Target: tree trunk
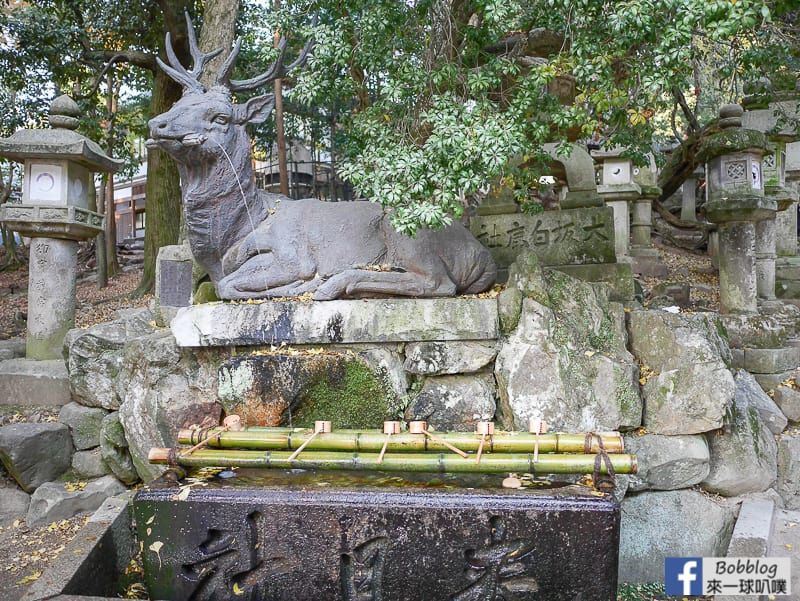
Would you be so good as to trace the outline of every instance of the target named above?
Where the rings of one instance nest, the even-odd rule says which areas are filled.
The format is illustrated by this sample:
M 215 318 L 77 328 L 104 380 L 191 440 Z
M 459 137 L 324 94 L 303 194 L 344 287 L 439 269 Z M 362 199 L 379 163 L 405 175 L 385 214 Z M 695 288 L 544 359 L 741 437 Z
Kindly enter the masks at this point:
M 151 150 L 147 155 L 146 207 L 147 221 L 145 229 L 145 254 L 142 279 L 134 295 L 148 294 L 154 289 L 156 259 L 160 247 L 178 243 L 181 209 L 181 194 L 177 166 L 167 154 L 159 150 Z M 150 115 L 158 115 L 169 109 L 181 96 L 181 88 L 164 73 L 160 71 L 155 75 L 150 107 Z
M 198 42 L 199 48 L 205 52 L 213 51 L 218 48 L 224 48 L 224 52 L 210 61 L 206 66 L 200 78 L 200 82 L 207 88 L 213 85 L 216 74 L 229 53 L 235 37 L 236 23 L 240 8 L 240 0 L 206 0 L 203 15 L 203 23 Z
M 287 162 L 287 149 L 285 137 L 283 97 L 282 88 L 282 80 L 277 78 L 274 82 L 274 97 L 275 103 L 274 108 L 276 128 L 276 149 L 279 169 L 280 187 L 281 194 L 289 196 L 289 178 Z M 274 45 L 277 47 L 280 41 L 280 31 L 275 31 L 273 37 Z M 274 7 L 276 10 L 280 9 L 280 0 L 274 0 Z
M 109 174 L 106 184 L 104 209 L 105 217 L 105 252 L 106 280 L 120 272 L 116 249 L 116 223 L 115 212 L 114 179 L 113 174 Z M 112 132 L 115 125 L 115 119 L 117 111 L 117 103 L 119 84 L 115 84 L 113 70 L 108 73 L 107 83 L 108 87 L 107 107 L 108 119 L 108 141 L 107 152 L 109 156 L 113 156 Z
M 160 247 L 178 243 L 181 218 L 180 176 L 175 163 L 166 153 L 159 150 L 150 150 L 147 157 L 146 206 L 145 251 L 142 280 L 133 294 L 138 297 L 154 290 L 156 261 Z M 182 64 L 188 64 L 188 39 L 183 12 L 189 8 L 189 0 L 174 1 L 158 0 L 162 10 L 164 33 L 170 32 L 174 50 Z M 166 112 L 182 96 L 182 87 L 157 67 L 154 71 L 153 87 L 149 109 L 150 115 L 155 116 Z
M 95 238 L 95 254 L 97 277 L 97 288 L 101 289 L 107 286 L 108 280 L 108 266 L 105 239 L 105 231 L 101 231 Z M 105 206 L 105 197 L 107 189 L 106 183 L 112 176 L 105 173 L 101 179 L 100 192 L 96 197 L 94 210 L 102 214 Z
M 0 228 L 0 234 L 2 236 L 6 254 L 5 261 L 2 267 L 3 270 L 8 271 L 15 271 L 22 266 L 22 262 L 16 252 L 16 246 L 14 238 L 15 232 L 3 224 Z

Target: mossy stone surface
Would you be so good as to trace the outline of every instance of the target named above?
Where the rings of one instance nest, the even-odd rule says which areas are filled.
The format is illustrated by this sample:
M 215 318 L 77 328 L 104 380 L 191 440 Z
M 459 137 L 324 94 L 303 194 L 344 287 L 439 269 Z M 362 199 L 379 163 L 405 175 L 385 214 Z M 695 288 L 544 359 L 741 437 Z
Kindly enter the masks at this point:
M 390 418 L 393 409 L 388 401 L 393 395 L 369 367 L 357 360 L 343 362 L 341 369 L 325 378 L 321 378 L 309 385 L 306 397 L 298 405 L 292 416 L 292 425 L 310 428 L 316 420 L 327 420 L 332 422 L 334 428 L 379 428 L 384 420 Z

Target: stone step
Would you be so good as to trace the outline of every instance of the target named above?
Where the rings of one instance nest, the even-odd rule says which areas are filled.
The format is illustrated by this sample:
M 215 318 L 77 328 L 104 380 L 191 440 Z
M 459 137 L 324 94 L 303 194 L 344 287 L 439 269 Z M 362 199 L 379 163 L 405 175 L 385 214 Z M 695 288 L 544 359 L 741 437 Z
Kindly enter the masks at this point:
M 17 358 L 0 361 L 0 405 L 64 405 L 70 402 L 70 394 L 68 374 L 64 360 L 47 360 L 37 361 Z
M 775 504 L 771 499 L 761 498 L 746 498 L 742 503 L 738 517 L 728 547 L 727 557 L 773 557 L 770 553 L 770 542 L 775 513 Z M 760 596 L 722 595 L 714 595 L 715 601 L 738 601 L 750 599 L 757 600 Z
M 789 346 L 784 348 L 766 349 L 762 348 L 752 349 L 732 349 L 732 359 L 734 367 L 742 368 L 754 374 L 779 374 L 797 368 L 800 363 L 800 347 Z
M 774 515 L 767 553 L 767 557 L 790 557 L 792 561 L 791 582 L 792 595 L 775 598 L 794 600 L 800 599 L 800 549 L 800 511 L 792 510 L 777 510 Z M 746 597 L 736 597 L 740 600 Z

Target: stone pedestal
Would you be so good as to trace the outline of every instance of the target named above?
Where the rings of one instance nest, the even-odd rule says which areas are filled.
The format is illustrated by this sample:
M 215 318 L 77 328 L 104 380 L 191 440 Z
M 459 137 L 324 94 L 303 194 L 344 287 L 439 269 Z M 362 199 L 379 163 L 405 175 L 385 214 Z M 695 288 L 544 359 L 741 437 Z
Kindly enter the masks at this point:
M 77 253 L 78 243 L 74 241 L 46 238 L 33 238 L 30 247 L 29 284 L 28 305 L 28 331 L 26 353 L 26 358 L 41 360 L 61 358 L 63 341 L 67 331 L 74 327 L 76 300 Z
M 771 301 L 775 299 L 776 220 L 774 215 L 755 224 L 755 265 L 757 281 L 757 295 L 760 300 Z
M 658 251 L 651 246 L 652 214 L 652 197 L 647 196 L 634 200 L 631 225 L 631 255 L 633 259 L 632 270 L 638 274 L 653 277 L 666 277 L 668 273 L 667 266 L 662 262 Z
M 606 205 L 612 208 L 613 212 L 615 250 L 617 262 L 630 262 L 630 222 L 628 202 L 625 200 L 607 200 Z
M 646 250 L 653 250 L 650 245 L 651 238 L 652 218 L 652 200 L 649 198 L 641 198 L 636 200 L 633 204 L 631 227 L 631 249 L 634 254 L 639 254 Z
M 798 202 L 794 201 L 786 210 L 778 212 L 776 219 L 776 253 L 778 257 L 790 257 L 797 256 L 797 230 L 798 222 L 797 218 Z
M 680 219 L 683 221 L 696 221 L 696 182 L 695 178 L 691 177 L 685 180 L 682 186 L 682 201 Z
M 750 222 L 728 222 L 719 225 L 719 249 L 718 253 L 720 288 L 720 314 L 752 313 L 757 312 L 757 285 L 755 251 L 755 224 Z
M 215 599 L 328 600 L 353 601 L 376 599 L 414 601 L 526 599 L 614 601 L 616 597 L 620 514 L 618 504 L 610 497 L 595 497 L 589 489 L 569 486 L 550 490 L 507 490 L 497 487 L 499 476 L 489 489 L 481 481 L 462 482 L 448 475 L 432 476 L 328 473 L 285 473 L 272 470 L 256 472 L 241 470 L 229 481 L 212 480 L 205 488 L 193 487 L 183 499 L 176 483 L 166 487 L 160 480 L 136 495 L 133 504 L 147 585 L 151 598 L 198 601 Z

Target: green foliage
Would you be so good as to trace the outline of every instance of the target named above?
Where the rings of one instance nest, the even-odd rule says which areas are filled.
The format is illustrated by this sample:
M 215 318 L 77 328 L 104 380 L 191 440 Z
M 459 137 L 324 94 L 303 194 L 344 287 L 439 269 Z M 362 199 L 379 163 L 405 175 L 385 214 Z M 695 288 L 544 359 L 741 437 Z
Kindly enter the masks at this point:
M 456 1 L 426 0 L 402 3 L 380 0 L 370 3 L 296 0 L 287 4 L 286 14 L 302 15 L 319 10 L 315 53 L 293 89 L 293 100 L 320 106 L 335 113 L 347 138 L 336 145 L 344 160 L 340 173 L 354 183 L 360 193 L 390 209 L 394 225 L 405 232 L 444 225 L 484 196 L 493 178 L 511 175 L 523 193 L 537 182 L 507 167 L 508 159 L 517 154 L 536 155 L 544 141 L 594 138 L 608 145 L 624 145 L 637 163 L 643 163 L 657 132 L 662 138 L 680 135 L 689 124 L 676 106 L 676 93 L 703 118 L 711 118 L 720 101 L 733 99 L 757 65 L 776 64 L 793 76 L 794 62 L 786 58 L 796 52 L 771 22 L 781 3 L 720 0 L 627 0 L 619 2 L 591 2 L 587 0 L 550 0 L 534 3 L 511 0 Z M 556 88 L 574 77 L 575 100 L 560 96 Z M 548 30 L 551 41 L 533 48 Z
M 482 200 L 492 182 L 503 176 L 513 184 L 526 211 L 538 211 L 537 201 L 529 202 L 550 162 L 540 152 L 544 141 L 594 140 L 606 146 L 621 145 L 641 165 L 653 141 L 673 140 L 714 117 L 719 103 L 738 100 L 743 86 L 768 76 L 778 88 L 792 88 L 798 68 L 795 2 L 740 0 L 624 0 L 610 3 L 585 0 L 449 0 L 370 0 L 284 0 L 279 11 L 253 0 L 243 2 L 240 32 L 244 39 L 235 77 L 248 78 L 263 70 L 274 59 L 273 34 L 276 30 L 289 35 L 291 56 L 313 35 L 316 47 L 305 68 L 292 73 L 285 86 L 292 91 L 286 103 L 288 137 L 304 139 L 316 150 L 333 153 L 339 174 L 352 182 L 360 194 L 385 206 L 396 228 L 412 235 L 419 227 L 442 227 Z M 34 0 L 28 7 L 0 14 L 0 31 L 6 40 L 20 40 L 0 49 L 0 109 L 0 129 L 40 122 L 45 99 L 53 94 L 52 84 L 61 89 L 86 88 L 101 64 L 87 49 L 151 52 L 161 44 L 162 2 Z M 141 70 L 119 68 L 116 75 L 129 89 L 147 94 L 151 84 Z M 266 153 L 275 137 L 271 122 L 257 127 L 257 151 Z M 134 110 L 122 130 L 140 133 L 147 115 Z M 126 135 L 111 140 L 115 153 L 124 156 Z M 202 1 L 186 1 L 195 18 L 202 13 Z M 522 168 L 508 159 L 520 155 L 533 158 Z M 103 104 L 99 103 L 90 119 L 103 122 Z M 316 26 L 310 26 L 312 13 L 320 15 Z

